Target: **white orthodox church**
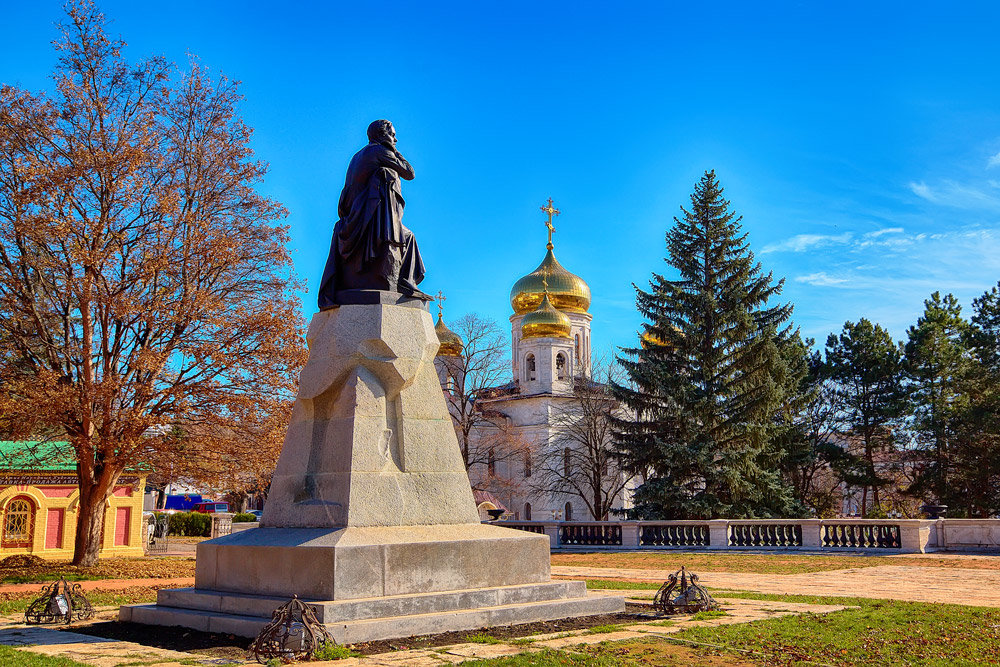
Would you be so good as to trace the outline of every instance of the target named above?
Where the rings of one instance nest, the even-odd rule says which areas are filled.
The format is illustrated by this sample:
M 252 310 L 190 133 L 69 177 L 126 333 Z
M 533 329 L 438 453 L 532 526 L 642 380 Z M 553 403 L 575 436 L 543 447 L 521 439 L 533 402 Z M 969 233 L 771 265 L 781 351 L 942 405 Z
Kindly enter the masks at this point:
M 528 448 L 521 457 L 499 457 L 490 471 L 469 469 L 470 477 L 482 479 L 487 473 L 510 481 L 503 492 L 476 494 L 484 518 L 486 509 L 502 509 L 504 519 L 583 521 L 594 520 L 581 498 L 570 493 L 541 493 L 533 489 L 532 479 L 543 457 L 558 458 L 565 443 L 558 436 L 560 414 L 565 414 L 565 403 L 574 401 L 574 383 L 591 377 L 591 290 L 583 279 L 564 268 L 554 256 L 552 214 L 559 214 L 550 201 L 542 210 L 548 213 L 548 241 L 544 258 L 535 270 L 516 281 L 510 293 L 511 314 L 511 383 L 493 389 L 479 398 L 478 408 L 504 415 L 511 429 Z M 440 311 L 436 328 L 441 344 L 436 363 L 445 392 L 451 391 L 456 365 L 453 361 L 462 355 L 463 340 L 445 326 Z M 611 502 L 614 509 L 630 508 L 630 483 Z M 609 520 L 621 518 L 612 513 Z

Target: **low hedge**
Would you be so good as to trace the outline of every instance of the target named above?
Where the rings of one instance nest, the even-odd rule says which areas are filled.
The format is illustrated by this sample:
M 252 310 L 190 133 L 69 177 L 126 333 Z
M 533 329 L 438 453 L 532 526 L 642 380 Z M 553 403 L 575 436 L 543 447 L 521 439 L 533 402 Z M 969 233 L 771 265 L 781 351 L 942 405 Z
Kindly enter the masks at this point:
M 250 513 L 237 513 L 233 515 L 232 520 L 233 523 L 253 522 L 257 521 L 257 517 Z
M 209 537 L 211 533 L 212 516 L 209 514 L 194 512 L 178 512 L 169 515 L 169 534 L 180 536 L 192 536 Z

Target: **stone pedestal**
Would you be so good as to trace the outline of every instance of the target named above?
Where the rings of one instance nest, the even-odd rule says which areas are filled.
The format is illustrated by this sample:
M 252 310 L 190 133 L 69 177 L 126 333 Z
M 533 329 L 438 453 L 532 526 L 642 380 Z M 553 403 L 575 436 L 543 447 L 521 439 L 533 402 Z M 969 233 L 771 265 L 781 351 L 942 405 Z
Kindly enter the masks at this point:
M 157 604 L 122 607 L 121 619 L 254 636 L 270 617 L 270 612 L 293 595 L 308 600 L 338 641 L 363 641 L 442 631 L 620 611 L 622 599 L 589 595 L 573 582 L 550 582 L 549 539 L 542 535 L 481 524 L 446 403 L 433 363 L 438 344 L 431 317 L 421 301 L 403 299 L 397 303 L 341 306 L 314 315 L 307 336 L 310 352 L 260 527 L 198 544 L 195 588 L 159 592 Z

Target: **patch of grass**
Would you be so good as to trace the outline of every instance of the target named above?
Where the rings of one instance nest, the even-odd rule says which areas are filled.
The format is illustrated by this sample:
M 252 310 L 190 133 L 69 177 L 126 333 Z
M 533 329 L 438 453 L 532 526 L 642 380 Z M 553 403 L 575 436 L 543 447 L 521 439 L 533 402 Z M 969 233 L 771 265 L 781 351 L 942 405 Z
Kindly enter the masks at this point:
M 0 645 L 0 666 L 9 667 L 89 667 L 83 663 L 60 657 L 53 657 L 36 654 L 28 651 L 18 650 L 10 646 Z
M 475 634 L 466 635 L 465 640 L 470 643 L 485 644 L 498 644 L 503 643 L 501 640 L 486 633 L 480 632 Z
M 361 657 L 360 653 L 352 650 L 347 647 L 333 643 L 325 643 L 313 654 L 313 659 L 323 661 L 344 659 L 354 657 Z
M 730 614 L 722 610 L 706 610 L 697 612 L 690 617 L 690 620 L 699 621 L 707 620 L 727 616 Z
M 639 582 L 599 579 L 586 579 L 586 585 L 588 589 L 637 590 L 658 590 L 662 584 L 651 582 Z
M 812 604 L 858 606 L 862 603 L 871 603 L 876 602 L 889 603 L 892 601 L 866 598 L 843 596 L 827 596 L 784 594 L 772 594 L 753 591 L 725 590 L 717 590 L 708 589 L 712 591 L 714 597 L 734 599 L 741 599 Z
M 136 604 L 154 602 L 156 598 L 156 590 L 160 587 L 144 587 L 138 586 L 119 590 L 109 591 L 96 590 L 84 592 L 87 598 L 93 606 L 119 606 L 125 604 Z M 0 593 L 0 616 L 6 616 L 24 613 L 30 603 L 40 595 L 39 591 L 29 593 Z
M 667 627 L 676 625 L 676 621 L 668 619 L 669 620 L 665 620 L 646 623 L 649 625 Z
M 625 626 L 621 624 L 609 624 L 605 625 L 601 625 L 592 627 L 586 630 L 584 633 L 589 635 L 594 634 L 600 634 L 618 632 L 624 630 Z
M 529 646 L 533 644 L 537 639 L 530 637 L 523 637 L 510 640 L 506 643 L 516 646 Z
M 500 658 L 461 663 L 481 667 L 623 667 L 627 665 L 654 665 L 658 667 L 753 667 L 750 663 L 735 659 L 729 655 L 713 655 L 704 651 L 695 650 L 685 646 L 660 640 L 644 638 L 622 642 L 603 642 L 598 645 L 583 645 L 571 652 L 550 649 Z
M 1000 609 L 951 605 L 939 605 L 897 601 L 809 596 L 763 596 L 787 601 L 823 604 L 852 604 L 858 607 L 827 614 L 806 614 L 767 619 L 753 623 L 686 629 L 677 634 L 676 638 L 725 646 L 729 650 L 753 651 L 763 655 L 763 661 L 777 665 L 791 665 L 806 661 L 824 662 L 840 665 L 916 664 L 945 667 L 980 664 L 1000 647 Z
M 682 551 L 660 552 L 637 551 L 612 553 L 602 552 L 576 553 L 555 553 L 551 555 L 551 565 L 611 568 L 677 570 L 683 565 L 697 573 L 718 571 L 778 574 L 790 574 L 870 567 L 885 565 L 927 567 L 990 569 L 1000 570 L 1000 560 L 989 556 L 960 558 L 927 556 L 881 556 L 833 554 L 829 555 L 795 554 L 695 553 Z
M 157 557 L 159 558 L 111 558 L 99 560 L 95 566 L 87 568 L 72 565 L 64 561 L 45 561 L 27 566 L 0 566 L 0 583 L 39 583 L 53 581 L 63 577 L 70 581 L 110 579 L 163 578 L 194 577 L 195 558 Z

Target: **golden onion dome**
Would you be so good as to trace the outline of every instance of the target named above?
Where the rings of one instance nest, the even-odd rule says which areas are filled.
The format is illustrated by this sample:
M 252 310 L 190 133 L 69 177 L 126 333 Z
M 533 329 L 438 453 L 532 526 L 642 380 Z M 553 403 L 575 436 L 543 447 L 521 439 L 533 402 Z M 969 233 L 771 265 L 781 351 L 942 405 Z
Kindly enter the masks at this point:
M 581 278 L 565 269 L 554 256 L 552 246 L 549 245 L 545 256 L 541 263 L 534 271 L 518 280 L 513 287 L 510 294 L 511 305 L 516 314 L 521 315 L 530 313 L 538 308 L 543 300 L 543 279 L 547 277 L 549 300 L 555 308 L 569 312 L 586 313 L 592 300 L 589 285 Z
M 442 313 L 440 311 L 435 327 L 435 331 L 439 340 L 440 345 L 437 356 L 448 356 L 457 357 L 462 355 L 464 344 L 460 336 L 450 330 L 443 321 Z
M 570 338 L 572 325 L 569 317 L 555 308 L 551 302 L 548 294 L 543 290 L 541 302 L 536 309 L 526 314 L 522 320 L 521 328 L 523 338 L 540 338 L 545 337 Z

